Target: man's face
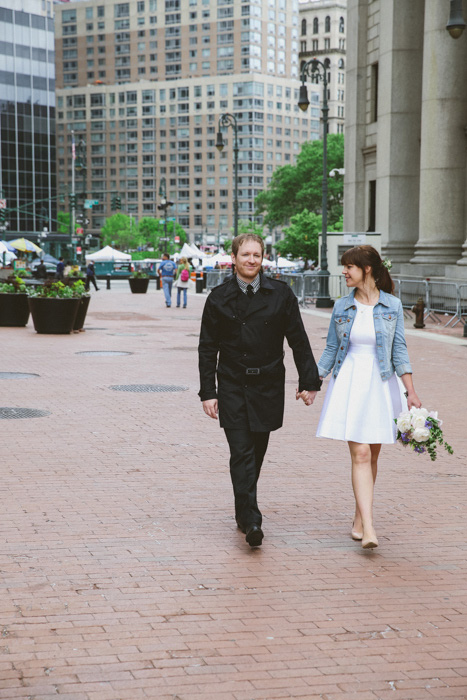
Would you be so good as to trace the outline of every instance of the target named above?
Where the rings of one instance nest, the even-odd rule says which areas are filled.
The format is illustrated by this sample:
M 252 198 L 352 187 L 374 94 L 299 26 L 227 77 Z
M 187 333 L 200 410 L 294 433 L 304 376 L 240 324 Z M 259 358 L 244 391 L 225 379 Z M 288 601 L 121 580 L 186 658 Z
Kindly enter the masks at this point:
M 232 253 L 232 261 L 235 265 L 237 274 L 239 278 L 247 282 L 251 282 L 257 275 L 261 268 L 263 257 L 260 244 L 254 241 L 250 241 L 246 240 L 240 247 L 236 256 Z

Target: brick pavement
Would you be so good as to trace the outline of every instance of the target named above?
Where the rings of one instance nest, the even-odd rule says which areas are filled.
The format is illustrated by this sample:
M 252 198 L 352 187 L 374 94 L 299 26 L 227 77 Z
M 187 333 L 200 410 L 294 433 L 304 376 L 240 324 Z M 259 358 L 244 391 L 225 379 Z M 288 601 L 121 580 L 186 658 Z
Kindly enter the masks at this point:
M 264 515 L 265 539 L 262 549 L 250 549 L 234 525 L 225 438 L 216 424 L 205 417 L 197 397 L 196 340 L 204 297 L 190 294 L 188 310 L 165 309 L 161 292 L 132 296 L 123 282 L 93 295 L 85 333 L 69 336 L 39 336 L 31 329 L 1 329 L 2 349 L 0 371 L 36 372 L 37 378 L 0 381 L 1 405 L 50 410 L 50 417 L 2 421 L 2 547 L 0 553 L 0 699 L 83 700 L 275 700 L 281 698 L 337 700 L 422 700 L 467 698 L 466 453 L 463 400 L 467 341 L 446 343 L 410 333 L 408 339 L 417 389 L 425 405 L 440 410 L 455 456 L 441 454 L 435 464 L 395 446 L 383 449 L 376 501 L 376 525 L 381 547 L 367 552 L 349 538 L 352 508 L 348 458 L 344 444 L 313 438 L 323 396 L 311 409 L 294 401 L 294 366 L 287 352 L 288 390 L 285 427 L 273 435 L 260 483 L 260 501 Z M 144 394 L 113 392 L 110 385 L 154 382 L 189 386 L 181 393 Z M 326 315 L 303 315 L 317 356 L 323 347 L 327 324 Z M 134 353 L 126 356 L 96 357 L 75 354 L 86 350 L 120 350 Z

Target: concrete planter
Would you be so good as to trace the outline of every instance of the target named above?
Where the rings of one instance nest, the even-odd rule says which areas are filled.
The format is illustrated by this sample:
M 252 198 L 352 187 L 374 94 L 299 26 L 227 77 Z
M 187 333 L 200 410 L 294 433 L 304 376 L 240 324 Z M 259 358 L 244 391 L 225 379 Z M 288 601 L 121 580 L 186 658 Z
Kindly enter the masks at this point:
M 137 293 L 141 294 L 146 293 L 148 288 L 149 282 L 149 278 L 130 278 L 129 280 L 130 288 L 132 293 Z
M 33 321 L 34 327 L 37 333 L 48 334 L 69 334 L 73 329 L 81 298 L 49 298 L 31 297 L 28 299 L 29 307 Z
M 0 294 L 0 326 L 12 326 L 19 327 L 24 326 L 28 323 L 29 315 L 28 296 L 25 294 L 16 294 Z

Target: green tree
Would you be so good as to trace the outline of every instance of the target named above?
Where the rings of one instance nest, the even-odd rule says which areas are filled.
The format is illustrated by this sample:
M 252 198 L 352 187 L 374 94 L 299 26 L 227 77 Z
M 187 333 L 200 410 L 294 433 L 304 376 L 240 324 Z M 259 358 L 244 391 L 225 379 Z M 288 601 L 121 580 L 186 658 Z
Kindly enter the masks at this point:
M 317 214 L 321 214 L 322 196 L 323 144 L 321 140 L 304 143 L 295 165 L 286 165 L 275 170 L 268 188 L 259 194 L 256 199 L 257 214 L 264 213 L 264 224 L 270 228 L 283 225 L 295 214 L 306 209 Z M 333 231 L 335 222 L 340 219 L 343 209 L 343 181 L 341 177 L 328 178 L 328 229 Z M 335 168 L 342 168 L 344 164 L 344 137 L 340 134 L 329 134 L 327 141 L 327 151 L 328 173 Z
M 245 233 L 251 233 L 249 234 L 259 235 L 263 240 L 266 238 L 266 234 L 263 233 L 264 228 L 263 225 L 247 219 L 240 219 L 238 222 L 238 235 Z M 232 241 L 234 236 L 234 232 L 231 228 L 231 237 L 225 240 L 223 244 L 223 247 L 226 253 L 229 253 L 231 250 Z
M 138 228 L 129 216 L 121 213 L 117 213 L 107 218 L 102 230 L 102 240 L 104 245 L 111 245 L 123 250 L 127 250 L 133 248 L 137 248 L 140 243 L 140 237 Z
M 168 241 L 160 240 L 165 237 L 165 231 L 164 224 L 160 223 L 160 220 L 149 217 L 143 217 L 138 224 L 138 230 L 140 237 L 140 245 L 144 246 L 149 250 L 154 250 L 159 255 L 166 251 L 170 254 L 172 254 L 179 250 L 187 240 L 187 236 L 186 232 L 182 226 L 175 221 L 175 232 L 174 229 L 174 222 L 167 222 L 167 235 Z M 180 243 L 175 243 L 174 237 L 179 235 Z
M 306 270 L 309 259 L 314 260 L 318 260 L 318 246 L 322 225 L 322 217 L 306 209 L 292 217 L 290 226 L 284 230 L 284 238 L 274 246 L 279 254 L 283 256 L 290 256 L 295 259 L 300 258 L 304 258 Z

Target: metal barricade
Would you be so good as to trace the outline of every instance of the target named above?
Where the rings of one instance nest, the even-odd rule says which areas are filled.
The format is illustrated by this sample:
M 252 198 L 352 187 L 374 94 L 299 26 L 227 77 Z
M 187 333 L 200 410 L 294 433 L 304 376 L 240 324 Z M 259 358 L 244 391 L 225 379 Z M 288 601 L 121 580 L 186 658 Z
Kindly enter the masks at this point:
M 465 324 L 467 323 L 467 283 L 465 284 L 459 284 L 458 287 L 459 312 L 459 321 Z
M 226 278 L 232 274 L 230 269 L 226 270 L 217 270 L 205 270 L 203 275 L 206 275 L 206 290 L 209 291 L 215 287 L 223 283 L 226 279 Z
M 298 300 L 299 304 L 303 304 L 304 296 L 304 275 L 300 274 L 284 273 L 280 273 L 280 280 L 286 282 L 292 290 Z
M 445 328 L 453 323 L 453 327 L 459 323 L 461 314 L 460 310 L 459 285 L 452 282 L 428 281 L 429 297 L 429 311 L 435 315 L 439 313 L 447 314 L 453 316 L 445 324 Z

